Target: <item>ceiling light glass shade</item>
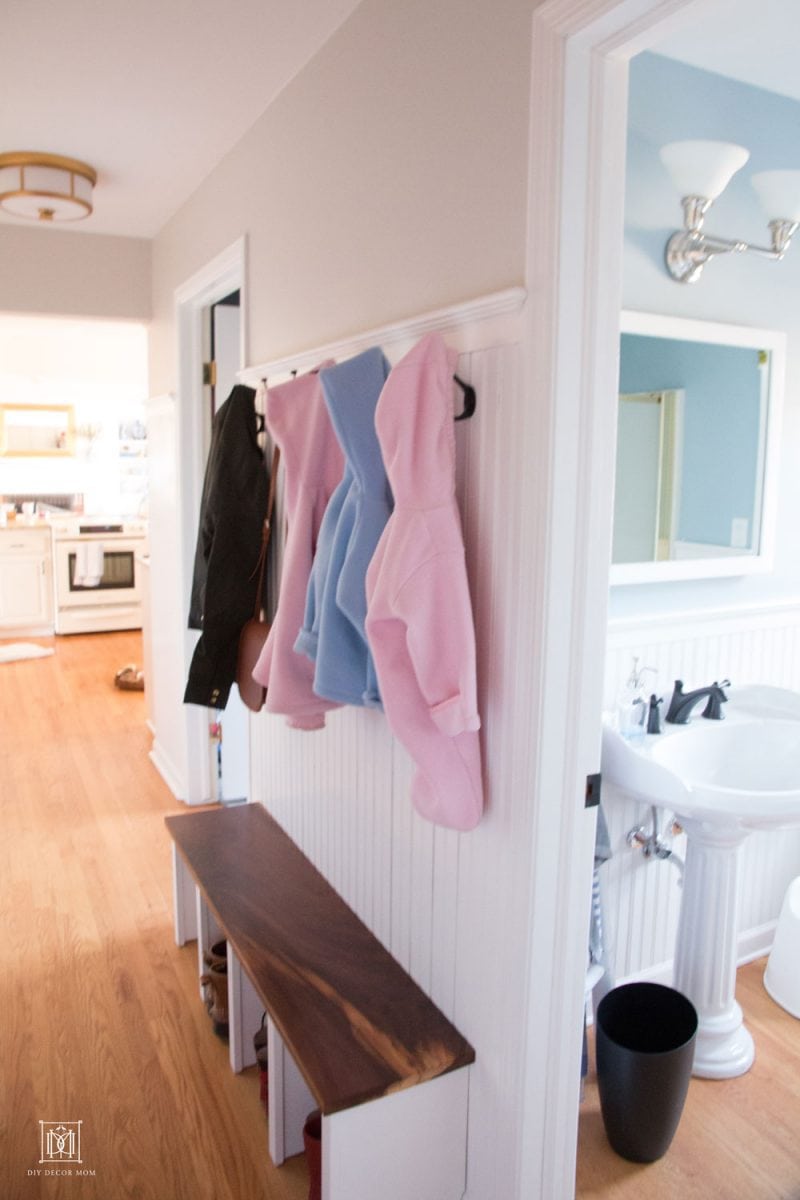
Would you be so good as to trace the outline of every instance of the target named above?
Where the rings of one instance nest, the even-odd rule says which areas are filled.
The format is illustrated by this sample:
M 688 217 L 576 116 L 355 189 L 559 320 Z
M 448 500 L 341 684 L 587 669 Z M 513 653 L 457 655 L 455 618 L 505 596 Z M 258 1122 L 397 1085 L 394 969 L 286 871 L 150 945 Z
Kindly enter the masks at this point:
M 748 160 L 749 152 L 743 147 L 730 143 L 702 140 L 686 140 L 667 144 L 661 148 L 660 156 L 681 198 L 691 196 L 700 196 L 713 201 L 722 193 L 732 177 Z
M 771 170 L 754 174 L 751 178 L 751 182 L 757 194 L 762 207 L 768 219 L 795 222 L 800 222 L 800 170 Z
M 93 207 L 93 187 L 96 181 L 96 173 L 93 168 L 78 160 L 39 152 L 12 152 L 0 155 L 0 208 L 11 215 L 47 222 L 79 220 L 90 215 Z

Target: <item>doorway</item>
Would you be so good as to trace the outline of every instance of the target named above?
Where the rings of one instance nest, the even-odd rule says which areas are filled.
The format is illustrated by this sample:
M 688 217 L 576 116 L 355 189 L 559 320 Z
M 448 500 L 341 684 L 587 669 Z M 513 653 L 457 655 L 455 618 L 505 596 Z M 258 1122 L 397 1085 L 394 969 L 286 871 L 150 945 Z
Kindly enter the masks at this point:
M 538 663 L 537 761 L 532 766 L 531 788 L 537 798 L 529 911 L 529 980 L 523 1125 L 527 1133 L 520 1154 L 518 1196 L 573 1196 L 580 1080 L 581 1038 L 595 822 L 586 804 L 586 778 L 599 769 L 614 483 L 626 143 L 628 61 L 664 34 L 687 22 L 709 0 L 586 0 L 578 7 L 569 0 L 551 0 L 534 10 L 529 198 L 529 312 L 526 367 L 531 399 L 530 447 L 540 444 L 530 502 L 541 518 L 535 535 L 548 550 L 545 563 L 532 549 L 527 567 L 536 586 L 533 602 L 538 631 L 533 647 Z M 539 986 L 545 969 L 551 986 Z
M 181 471 L 180 486 L 180 543 L 183 607 L 185 612 L 190 593 L 202 489 L 214 411 L 225 401 L 246 358 L 245 240 L 241 238 L 177 290 L 179 379 L 178 421 Z M 224 714 L 192 705 L 184 705 L 186 783 L 182 791 L 188 804 L 201 804 L 211 800 L 240 801 L 248 797 L 249 759 L 249 717 L 234 688 Z M 198 633 L 188 630 L 184 620 L 183 679 L 187 675 Z M 204 372 L 204 364 L 216 361 L 216 377 L 212 368 Z
M 241 291 L 237 289 L 204 307 L 201 318 L 203 323 L 204 434 L 202 453 L 203 464 L 208 460 L 213 419 L 226 400 L 237 381 L 237 372 L 242 368 L 241 353 L 242 338 Z M 210 764 L 209 769 L 210 799 L 223 803 L 239 803 L 249 799 L 249 733 L 248 712 L 241 700 L 237 688 L 232 687 L 225 710 L 208 710 Z

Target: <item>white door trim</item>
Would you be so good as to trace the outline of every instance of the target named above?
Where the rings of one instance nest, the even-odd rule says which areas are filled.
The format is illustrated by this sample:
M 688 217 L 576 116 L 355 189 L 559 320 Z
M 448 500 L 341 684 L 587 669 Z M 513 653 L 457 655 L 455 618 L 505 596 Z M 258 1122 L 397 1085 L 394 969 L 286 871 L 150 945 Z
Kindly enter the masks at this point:
M 533 619 L 530 652 L 534 659 L 532 867 L 528 904 L 529 950 L 525 1074 L 516 1196 L 530 1199 L 573 1196 L 579 1094 L 582 1015 L 595 818 L 584 809 L 585 775 L 598 771 L 614 478 L 628 59 L 695 12 L 707 0 L 548 0 L 533 13 L 533 35 L 527 284 L 530 322 L 526 350 L 531 419 L 527 434 L 533 461 L 524 511 L 535 514 L 522 567 L 531 579 Z
M 246 237 L 242 236 L 175 290 L 175 319 L 178 341 L 178 424 L 181 550 L 180 565 L 183 611 L 188 614 L 204 467 L 202 406 L 203 386 L 200 370 L 202 359 L 202 314 L 204 309 L 237 289 L 241 292 L 241 331 L 240 366 L 247 361 Z M 207 710 L 197 705 L 186 705 L 187 773 L 185 792 L 187 803 L 196 804 L 207 802 L 212 793 L 208 747 Z M 186 679 L 197 635 L 188 630 L 184 620 L 184 675 Z

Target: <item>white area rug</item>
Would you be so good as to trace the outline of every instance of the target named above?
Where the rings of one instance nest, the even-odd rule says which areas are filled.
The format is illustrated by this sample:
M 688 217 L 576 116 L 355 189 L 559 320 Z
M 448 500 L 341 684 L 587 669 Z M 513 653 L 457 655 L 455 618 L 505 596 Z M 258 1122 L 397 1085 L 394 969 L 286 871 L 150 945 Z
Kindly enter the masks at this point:
M 31 643 L 20 642 L 4 644 L 0 643 L 0 663 L 32 658 L 38 658 L 53 655 L 54 649 Z

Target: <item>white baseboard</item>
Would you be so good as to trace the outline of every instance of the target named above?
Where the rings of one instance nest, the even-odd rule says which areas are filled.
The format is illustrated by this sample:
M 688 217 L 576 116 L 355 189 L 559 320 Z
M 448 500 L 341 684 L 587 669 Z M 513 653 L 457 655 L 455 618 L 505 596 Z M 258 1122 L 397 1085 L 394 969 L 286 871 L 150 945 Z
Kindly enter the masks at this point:
M 160 744 L 156 738 L 149 753 L 149 758 L 169 789 L 178 800 L 186 802 L 185 790 L 181 784 L 179 774 Z
M 754 960 L 767 955 L 772 947 L 778 920 L 773 920 L 739 934 L 738 945 L 737 965 L 741 966 Z

